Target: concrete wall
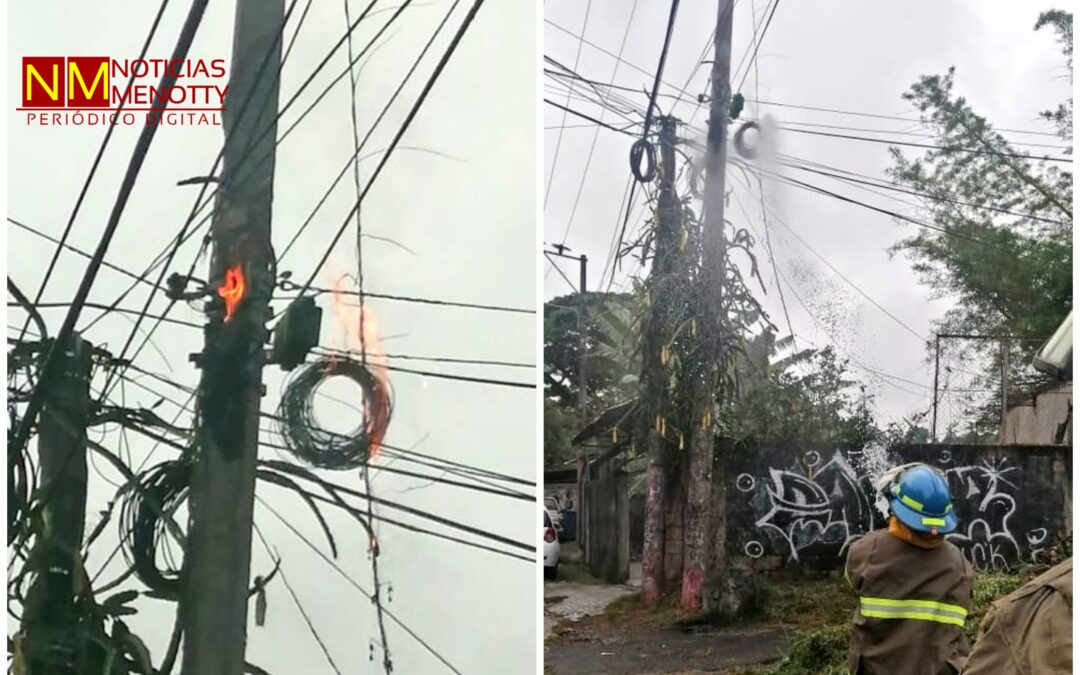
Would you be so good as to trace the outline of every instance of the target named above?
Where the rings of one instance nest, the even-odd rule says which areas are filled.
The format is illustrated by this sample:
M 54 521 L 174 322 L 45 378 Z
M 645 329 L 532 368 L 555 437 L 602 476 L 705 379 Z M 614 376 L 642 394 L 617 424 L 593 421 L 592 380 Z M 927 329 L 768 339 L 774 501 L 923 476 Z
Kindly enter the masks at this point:
M 1003 442 L 1007 445 L 1016 444 L 1034 444 L 1039 445 L 1072 444 L 1072 383 L 1063 383 L 1056 386 L 1025 397 L 1014 397 L 1005 417 Z
M 865 532 L 885 525 L 885 500 L 875 494 L 873 486 L 884 470 L 901 463 L 919 461 L 938 466 L 949 479 L 961 528 L 949 536 L 978 570 L 1014 568 L 1023 563 L 1044 561 L 1053 545 L 1071 531 L 1071 455 L 1068 448 L 1039 446 L 965 446 L 921 445 L 889 448 L 839 448 L 780 446 L 749 449 L 718 448 L 718 462 L 722 462 L 728 484 L 728 555 L 749 558 L 756 569 L 796 568 L 825 570 L 842 568 L 848 545 Z
M 612 463 L 591 467 L 589 479 L 584 483 L 584 516 L 588 524 L 588 536 L 585 542 L 585 559 L 593 576 L 604 579 L 611 583 L 624 583 L 629 577 L 629 556 L 630 548 L 628 479 L 624 471 L 611 469 Z

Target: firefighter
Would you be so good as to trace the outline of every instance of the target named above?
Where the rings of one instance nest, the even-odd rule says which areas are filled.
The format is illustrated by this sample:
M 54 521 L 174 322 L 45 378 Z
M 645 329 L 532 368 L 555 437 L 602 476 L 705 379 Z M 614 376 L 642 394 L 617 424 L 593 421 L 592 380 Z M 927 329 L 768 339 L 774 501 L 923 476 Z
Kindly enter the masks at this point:
M 1064 675 L 1072 673 L 1072 559 L 1069 558 L 1004 598 L 993 603 L 982 624 L 979 636 L 963 675 Z
M 963 629 L 971 605 L 973 570 L 958 548 L 944 538 L 958 527 L 946 478 L 937 470 L 925 464 L 911 464 L 889 471 L 879 486 L 889 505 L 888 528 L 870 532 L 850 545 L 844 574 L 858 596 L 859 605 L 855 613 L 847 667 L 852 675 L 955 675 L 961 672 L 970 650 Z

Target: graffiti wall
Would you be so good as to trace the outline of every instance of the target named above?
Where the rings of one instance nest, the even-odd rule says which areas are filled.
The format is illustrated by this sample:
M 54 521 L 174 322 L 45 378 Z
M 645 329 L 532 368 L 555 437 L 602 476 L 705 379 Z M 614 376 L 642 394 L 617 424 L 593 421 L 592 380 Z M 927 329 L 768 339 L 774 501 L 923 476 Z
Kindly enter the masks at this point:
M 773 447 L 720 453 L 726 464 L 730 554 L 754 558 L 758 567 L 773 568 L 793 566 L 816 569 L 841 569 L 849 544 L 868 531 L 886 526 L 887 502 L 874 487 L 887 469 L 908 462 L 926 462 L 946 473 L 961 526 L 949 536 L 978 570 L 1006 570 L 1025 562 L 1042 562 L 1055 543 L 1070 532 L 1071 460 L 1068 447 L 916 445 L 889 448 L 819 448 Z

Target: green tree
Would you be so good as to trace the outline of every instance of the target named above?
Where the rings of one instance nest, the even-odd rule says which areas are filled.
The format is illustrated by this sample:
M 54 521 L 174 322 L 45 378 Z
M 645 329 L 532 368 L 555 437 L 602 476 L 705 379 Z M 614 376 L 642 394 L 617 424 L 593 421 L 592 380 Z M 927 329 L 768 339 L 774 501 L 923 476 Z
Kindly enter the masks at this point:
M 578 421 L 576 413 L 571 409 L 559 405 L 551 399 L 545 398 L 544 403 L 544 469 L 565 468 L 565 464 L 575 458 L 575 454 L 571 446 L 571 441 L 578 428 Z
M 1072 172 L 1013 145 L 955 91 L 955 70 L 950 68 L 946 75 L 924 75 L 902 97 L 918 110 L 924 123 L 935 135 L 939 148 L 913 158 L 892 147 L 893 167 L 888 171 L 895 181 L 923 194 L 922 217 L 934 225 L 898 242 L 891 250 L 908 256 L 914 269 L 939 297 L 956 298 L 956 303 L 934 326 L 938 332 L 1049 337 L 1072 307 Z M 1072 75 L 1072 13 L 1055 10 L 1041 13 L 1035 28 L 1053 27 Z M 970 362 L 986 363 L 981 385 L 994 390 L 999 370 L 997 342 L 974 342 L 964 348 Z M 1009 384 L 1029 386 L 1034 375 L 1027 366 L 1038 343 L 1032 342 L 1012 353 Z M 1040 115 L 1051 124 L 1063 143 L 1072 146 L 1072 99 Z M 988 395 L 971 429 L 983 437 L 996 430 L 999 412 Z
M 588 409 L 591 415 L 620 401 L 634 389 L 638 368 L 635 354 L 637 349 L 634 325 L 636 318 L 636 301 L 632 295 L 589 292 L 586 297 L 585 345 L 589 394 Z M 544 305 L 544 372 L 545 396 L 561 406 L 576 409 L 579 377 L 579 344 L 578 313 L 580 309 L 580 298 L 575 294 L 556 297 Z

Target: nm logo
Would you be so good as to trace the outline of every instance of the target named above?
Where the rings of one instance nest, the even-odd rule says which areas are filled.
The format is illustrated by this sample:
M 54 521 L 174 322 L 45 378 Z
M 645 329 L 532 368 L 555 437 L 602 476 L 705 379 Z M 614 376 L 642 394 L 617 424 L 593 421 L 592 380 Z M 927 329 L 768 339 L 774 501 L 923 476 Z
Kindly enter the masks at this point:
M 108 108 L 110 104 L 110 71 L 111 59 L 107 57 L 22 57 L 23 108 Z

